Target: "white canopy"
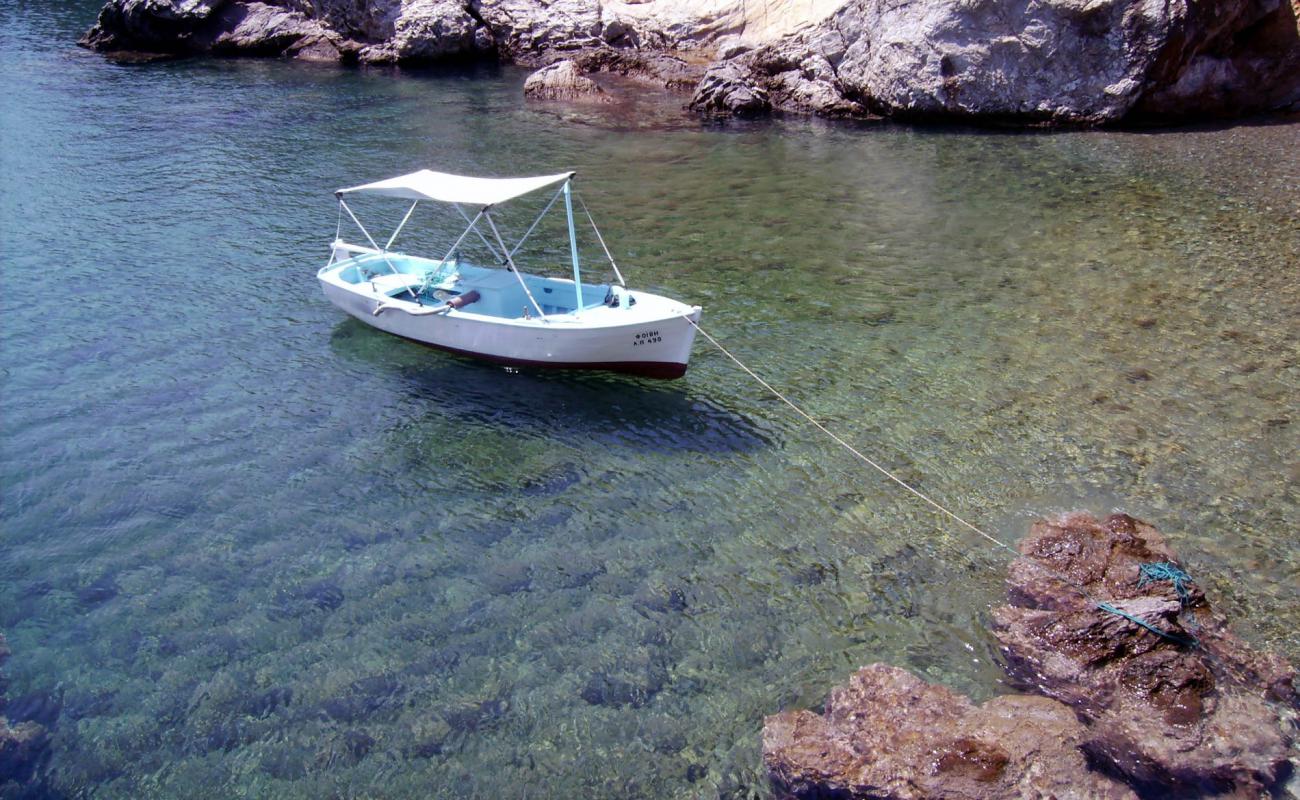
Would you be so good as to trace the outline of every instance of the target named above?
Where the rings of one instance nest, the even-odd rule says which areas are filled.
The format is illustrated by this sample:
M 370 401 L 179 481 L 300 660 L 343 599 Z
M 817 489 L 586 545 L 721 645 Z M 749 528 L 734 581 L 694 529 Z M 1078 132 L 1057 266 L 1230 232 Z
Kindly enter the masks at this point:
M 491 206 L 567 180 L 576 173 L 572 172 L 546 176 L 511 178 L 487 178 L 463 176 L 426 170 L 416 172 L 368 184 L 338 190 L 335 194 L 366 193 L 415 200 L 431 200 L 450 203 L 461 203 L 477 206 Z

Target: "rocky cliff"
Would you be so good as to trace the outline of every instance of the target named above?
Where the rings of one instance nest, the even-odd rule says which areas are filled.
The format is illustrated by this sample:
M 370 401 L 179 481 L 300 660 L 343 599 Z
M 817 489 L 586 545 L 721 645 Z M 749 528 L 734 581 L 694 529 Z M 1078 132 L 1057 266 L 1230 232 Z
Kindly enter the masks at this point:
M 1300 0 L 800 0 L 313 0 L 110 0 L 81 43 L 100 51 L 139 55 L 255 55 L 357 63 L 417 63 L 488 59 L 540 66 L 567 58 L 591 72 L 612 69 L 660 78 L 663 85 L 693 87 L 691 108 L 708 113 L 756 114 L 783 111 L 1006 123 L 1095 125 L 1230 116 L 1268 110 L 1300 109 Z

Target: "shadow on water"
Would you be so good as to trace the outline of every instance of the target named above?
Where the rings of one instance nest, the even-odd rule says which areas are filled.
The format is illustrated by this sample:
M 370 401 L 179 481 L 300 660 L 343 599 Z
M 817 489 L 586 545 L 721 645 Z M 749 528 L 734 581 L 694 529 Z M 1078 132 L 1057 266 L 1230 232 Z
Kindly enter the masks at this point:
M 403 390 L 441 413 L 473 427 L 546 431 L 560 440 L 580 438 L 584 443 L 649 452 L 747 453 L 774 446 L 776 434 L 765 422 L 738 414 L 707 399 L 692 395 L 686 383 L 655 381 L 620 374 L 503 367 L 406 343 L 349 319 L 338 324 L 331 335 L 331 349 L 343 359 L 362 360 L 397 377 Z M 394 349 L 375 348 L 382 341 Z M 416 359 L 405 358 L 412 352 L 420 354 Z

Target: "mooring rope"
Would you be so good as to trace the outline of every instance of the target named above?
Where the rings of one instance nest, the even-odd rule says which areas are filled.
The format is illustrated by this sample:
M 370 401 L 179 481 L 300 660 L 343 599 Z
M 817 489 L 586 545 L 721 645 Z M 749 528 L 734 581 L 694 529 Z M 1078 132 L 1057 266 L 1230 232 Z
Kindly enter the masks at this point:
M 919 490 L 856 448 L 829 429 L 761 377 L 731 352 L 687 314 L 681 314 L 695 329 L 742 370 L 796 413 L 857 458 L 932 507 L 994 545 L 1010 552 L 1017 557 L 1023 556 L 1016 549 L 978 527 Z M 1120 616 L 1172 642 L 1189 647 L 1199 647 L 1199 641 L 1172 634 L 1097 598 L 1084 587 L 1068 576 L 1034 559 L 1025 557 L 1026 562 L 1042 572 L 1064 583 L 1102 611 Z
M 995 545 L 1007 550 L 1018 556 L 1020 555 L 1014 548 L 991 535 L 931 498 L 864 454 L 823 425 L 757 374 L 688 316 L 682 315 L 703 336 L 734 363 L 761 385 L 790 408 L 853 455 L 932 507 Z

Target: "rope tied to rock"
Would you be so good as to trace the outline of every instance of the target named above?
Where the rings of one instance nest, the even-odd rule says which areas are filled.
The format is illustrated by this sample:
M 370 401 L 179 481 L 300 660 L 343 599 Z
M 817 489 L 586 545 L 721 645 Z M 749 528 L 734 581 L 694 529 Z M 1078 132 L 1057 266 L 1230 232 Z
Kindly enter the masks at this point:
M 1099 609 L 1126 619 L 1165 639 L 1190 648 L 1199 647 L 1200 642 L 1195 637 L 1185 638 L 1163 630 L 1134 615 L 1128 613 L 1108 603 L 1100 602 L 1096 604 Z
M 1150 562 L 1140 566 L 1138 588 L 1142 588 L 1148 584 L 1164 581 L 1169 581 L 1177 593 L 1181 603 L 1185 607 L 1190 604 L 1191 596 L 1186 584 L 1192 581 L 1191 576 L 1175 564 L 1171 562 Z

